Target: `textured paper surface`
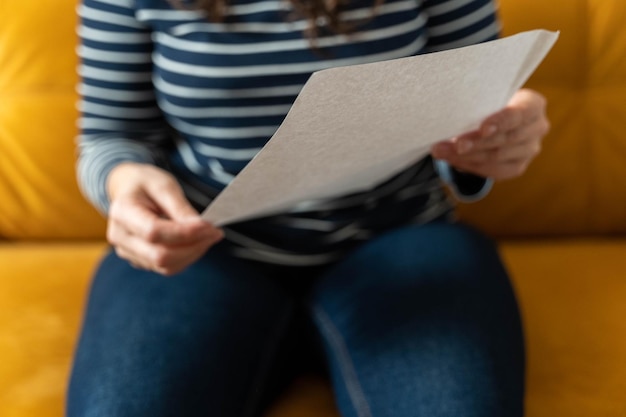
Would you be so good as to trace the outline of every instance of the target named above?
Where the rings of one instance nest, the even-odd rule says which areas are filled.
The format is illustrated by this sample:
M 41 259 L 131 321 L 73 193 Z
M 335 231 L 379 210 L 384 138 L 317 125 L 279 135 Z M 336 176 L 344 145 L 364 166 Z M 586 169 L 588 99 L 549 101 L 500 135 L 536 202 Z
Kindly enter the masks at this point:
M 433 144 L 477 128 L 483 119 L 502 108 L 540 64 L 558 38 L 558 33 L 541 30 L 534 30 L 490 42 L 447 51 L 376 63 L 329 69 L 314 73 L 304 87 L 281 126 L 262 150 L 218 196 L 201 215 L 216 226 L 306 207 L 314 207 L 314 202 L 355 192 L 365 191 L 390 178 L 426 155 Z

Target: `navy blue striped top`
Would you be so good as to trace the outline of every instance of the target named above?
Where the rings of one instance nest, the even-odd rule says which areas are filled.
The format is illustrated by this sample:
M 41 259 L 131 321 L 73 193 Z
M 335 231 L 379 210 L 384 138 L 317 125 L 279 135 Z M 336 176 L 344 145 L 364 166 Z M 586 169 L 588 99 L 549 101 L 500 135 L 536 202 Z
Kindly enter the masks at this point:
M 319 36 L 311 41 L 304 33 L 309 23 L 295 14 L 288 0 L 233 0 L 222 23 L 209 22 L 201 11 L 175 9 L 165 0 L 83 0 L 80 8 L 80 94 L 79 181 L 86 196 L 105 214 L 109 206 L 105 185 L 108 173 L 118 162 L 131 161 L 156 164 L 176 174 L 189 200 L 201 210 L 226 186 L 274 134 L 311 72 L 327 68 L 386 60 L 468 45 L 496 38 L 499 28 L 492 0 L 388 0 L 374 10 L 372 0 L 353 0 L 343 11 L 340 18 L 357 26 L 353 33 L 337 35 L 328 30 L 324 18 L 317 21 Z M 489 181 L 473 181 L 470 188 L 454 183 L 453 171 L 440 161 L 436 164 L 428 157 L 371 191 L 322 202 L 292 212 L 226 227 L 226 238 L 236 256 L 267 262 L 294 265 L 322 264 L 337 259 L 354 244 L 390 228 L 409 223 L 422 223 L 450 214 L 452 205 L 443 189 L 440 177 L 446 178 L 458 196 L 479 197 L 488 190 Z

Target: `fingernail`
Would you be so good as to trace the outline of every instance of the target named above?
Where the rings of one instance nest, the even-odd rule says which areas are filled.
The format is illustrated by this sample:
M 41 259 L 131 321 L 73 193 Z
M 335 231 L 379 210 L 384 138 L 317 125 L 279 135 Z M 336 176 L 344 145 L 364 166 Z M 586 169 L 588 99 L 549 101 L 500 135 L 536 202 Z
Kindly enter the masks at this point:
M 473 147 L 474 146 L 472 141 L 466 140 L 462 140 L 457 143 L 457 152 L 460 154 L 464 154 L 470 151 Z
M 191 216 L 187 216 L 180 218 L 179 222 L 190 223 L 197 222 L 202 220 L 202 218 L 198 215 L 193 215 Z
M 483 130 L 483 136 L 490 136 L 496 133 L 498 128 L 497 127 L 497 126 L 493 124 L 488 124 Z

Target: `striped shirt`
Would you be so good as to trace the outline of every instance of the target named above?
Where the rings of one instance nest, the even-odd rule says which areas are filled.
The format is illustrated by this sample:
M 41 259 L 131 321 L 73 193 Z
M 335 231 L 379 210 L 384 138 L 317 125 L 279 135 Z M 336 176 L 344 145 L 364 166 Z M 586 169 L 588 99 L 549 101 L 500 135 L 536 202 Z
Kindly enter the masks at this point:
M 315 70 L 380 61 L 468 45 L 494 39 L 500 31 L 492 0 L 388 0 L 374 10 L 370 0 L 354 0 L 342 10 L 341 19 L 358 27 L 351 34 L 336 34 L 327 29 L 325 19 L 317 19 L 318 36 L 312 41 L 303 34 L 309 23 L 295 14 L 288 0 L 232 0 L 222 23 L 210 22 L 201 11 L 175 9 L 165 0 L 84 0 L 79 7 L 80 22 L 80 125 L 78 176 L 84 194 L 105 214 L 109 205 L 105 185 L 108 174 L 117 163 L 128 161 L 155 164 L 175 174 L 192 204 L 202 210 L 258 152 L 278 128 L 305 82 Z M 272 263 L 292 265 L 323 264 L 338 259 L 355 244 L 385 230 L 407 223 L 424 223 L 451 213 L 452 205 L 442 187 L 442 177 L 458 195 L 470 198 L 484 194 L 490 181 L 474 177 L 459 182 L 447 164 L 426 158 L 372 190 L 328 201 L 305 203 L 288 213 L 226 227 L 227 243 L 237 256 Z

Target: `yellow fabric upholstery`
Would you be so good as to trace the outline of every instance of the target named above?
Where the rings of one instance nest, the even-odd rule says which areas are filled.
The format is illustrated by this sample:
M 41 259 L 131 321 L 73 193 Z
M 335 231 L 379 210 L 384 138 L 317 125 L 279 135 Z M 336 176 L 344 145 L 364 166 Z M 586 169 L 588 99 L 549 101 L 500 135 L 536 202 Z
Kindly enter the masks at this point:
M 62 417 L 65 383 L 68 374 L 71 355 L 81 317 L 81 310 L 90 275 L 105 246 L 102 241 L 94 242 L 64 243 L 0 243 L 0 365 L 0 417 Z
M 0 202 L 0 236 L 11 238 L 94 238 L 103 236 L 103 219 L 82 199 L 76 184 L 74 170 L 75 161 L 74 140 L 76 133 L 75 86 L 77 82 L 75 48 L 76 2 L 72 0 L 40 1 L 26 1 L 2 0 L 0 4 Z
M 626 6 L 624 0 L 575 0 L 564 2 L 537 0 L 500 0 L 505 34 L 541 27 L 561 31 L 561 39 L 529 84 L 547 95 L 553 130 L 545 141 L 544 151 L 523 178 L 498 184 L 486 201 L 462 207 L 462 217 L 498 237 L 521 302 L 528 347 L 527 417 L 626 417 L 626 243 L 626 141 L 622 140 L 626 126 Z M 0 239 L 5 239 L 0 245 L 0 417 L 62 417 L 63 395 L 90 274 L 103 250 L 104 221 L 81 197 L 74 178 L 75 94 L 75 0 L 0 0 Z M 327 381 L 307 378 L 296 381 L 267 417 L 338 417 Z
M 502 248 L 503 256 L 511 272 L 521 305 L 527 338 L 528 372 L 527 417 L 549 417 L 553 416 L 586 417 L 598 416 L 615 417 L 626 416 L 626 325 L 626 256 L 626 239 L 615 240 L 607 239 L 601 240 L 580 239 L 576 240 L 551 240 L 503 243 Z

